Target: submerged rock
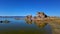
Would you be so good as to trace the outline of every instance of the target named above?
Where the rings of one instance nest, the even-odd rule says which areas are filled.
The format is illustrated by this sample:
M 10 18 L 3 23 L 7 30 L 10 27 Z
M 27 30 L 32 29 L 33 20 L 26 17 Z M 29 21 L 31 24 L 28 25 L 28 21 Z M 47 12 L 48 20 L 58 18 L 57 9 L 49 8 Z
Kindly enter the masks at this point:
M 0 22 L 1 23 L 9 23 L 11 21 L 5 20 L 1 21 Z
M 1 24 L 3 21 L 0 21 Z
M 11 21 L 6 20 L 2 21 L 5 23 L 9 23 Z

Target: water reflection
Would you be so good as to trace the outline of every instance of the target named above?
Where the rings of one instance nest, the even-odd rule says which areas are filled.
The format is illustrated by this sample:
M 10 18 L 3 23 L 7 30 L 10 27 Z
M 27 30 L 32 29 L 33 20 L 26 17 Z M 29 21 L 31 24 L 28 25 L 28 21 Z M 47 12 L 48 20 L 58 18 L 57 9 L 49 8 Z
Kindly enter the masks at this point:
M 48 24 L 46 23 L 36 23 L 36 24 L 39 28 L 43 28 Z
M 52 31 L 50 26 L 47 22 L 36 20 L 38 21 L 34 21 L 26 20 L 26 23 L 30 24 L 31 23 L 32 24 L 33 23 L 37 26 L 39 30 L 37 30 L 41 33 L 38 34 L 52 34 Z
M 47 24 L 47 23 L 39 21 L 34 21 L 35 26 L 36 25 L 40 28 L 44 28 Z M 31 24 L 34 22 L 32 20 L 25 20 L 27 24 Z
M 32 20 L 25 20 L 27 24 L 32 24 Z

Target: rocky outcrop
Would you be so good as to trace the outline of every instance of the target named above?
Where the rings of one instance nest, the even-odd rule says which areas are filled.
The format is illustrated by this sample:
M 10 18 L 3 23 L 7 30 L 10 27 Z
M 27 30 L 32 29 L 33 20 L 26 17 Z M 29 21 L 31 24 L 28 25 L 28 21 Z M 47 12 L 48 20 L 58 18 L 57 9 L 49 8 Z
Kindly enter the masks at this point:
M 37 17 L 44 18 L 48 17 L 47 16 L 44 12 L 37 12 Z
M 9 23 L 11 21 L 7 20 L 2 20 L 4 21 L 0 21 L 0 23 Z
M 27 15 L 26 18 L 28 20 L 44 20 L 42 19 L 49 17 L 43 12 L 37 12 L 37 15 L 33 17 L 31 16 L 33 15 Z
M 31 21 L 32 19 L 32 15 L 27 15 L 25 19 L 26 20 Z

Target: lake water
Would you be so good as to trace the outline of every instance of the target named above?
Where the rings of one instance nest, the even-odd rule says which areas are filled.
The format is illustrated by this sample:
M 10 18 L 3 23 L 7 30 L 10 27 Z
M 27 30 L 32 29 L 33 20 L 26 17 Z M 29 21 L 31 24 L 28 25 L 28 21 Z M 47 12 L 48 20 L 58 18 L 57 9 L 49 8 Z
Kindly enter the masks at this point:
M 10 21 L 9 23 L 0 23 L 0 34 L 52 34 L 52 32 L 51 28 L 49 24 L 46 25 L 42 28 L 41 28 L 34 23 L 28 24 L 30 23 L 28 23 L 24 20 L 16 20 L 13 18 L 0 18 L 0 20 L 6 20 L 6 19 Z

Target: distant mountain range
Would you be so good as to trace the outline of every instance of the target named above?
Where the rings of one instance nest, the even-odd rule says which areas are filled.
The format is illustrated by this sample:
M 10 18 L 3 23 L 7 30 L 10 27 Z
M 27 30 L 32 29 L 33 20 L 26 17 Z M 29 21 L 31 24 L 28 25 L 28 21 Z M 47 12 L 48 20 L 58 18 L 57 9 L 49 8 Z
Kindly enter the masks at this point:
M 0 16 L 0 18 L 24 18 L 26 16 Z

